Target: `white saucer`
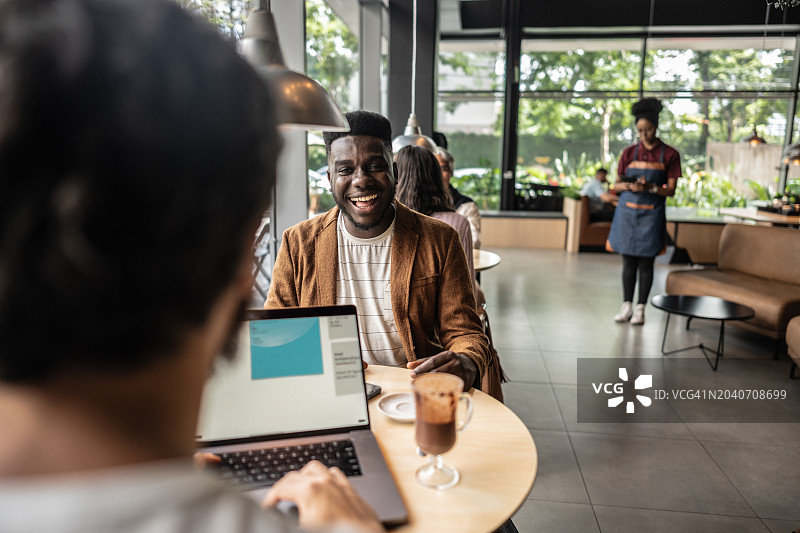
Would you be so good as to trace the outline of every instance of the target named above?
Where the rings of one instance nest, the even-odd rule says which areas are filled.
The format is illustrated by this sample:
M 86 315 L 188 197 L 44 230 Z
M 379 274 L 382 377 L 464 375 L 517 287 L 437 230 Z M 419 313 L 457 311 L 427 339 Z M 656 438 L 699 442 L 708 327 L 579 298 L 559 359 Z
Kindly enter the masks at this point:
M 383 396 L 378 402 L 377 407 L 379 411 L 391 419 L 398 422 L 409 423 L 414 421 L 416 415 L 414 397 L 412 393 L 394 393 Z

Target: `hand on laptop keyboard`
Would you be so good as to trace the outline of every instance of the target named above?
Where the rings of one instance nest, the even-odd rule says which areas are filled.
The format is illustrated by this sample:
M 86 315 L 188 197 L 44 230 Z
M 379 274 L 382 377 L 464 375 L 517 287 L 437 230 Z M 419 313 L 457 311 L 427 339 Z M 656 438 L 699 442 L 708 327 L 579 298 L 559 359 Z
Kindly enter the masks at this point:
M 361 475 L 361 470 L 353 443 L 348 439 L 334 441 L 232 452 L 226 452 L 218 454 L 203 454 L 216 457 L 222 479 L 232 484 L 252 486 L 269 486 L 276 482 L 288 472 L 299 470 L 306 464 L 314 460 L 318 460 L 328 467 L 337 467 L 348 476 Z M 213 460 L 206 460 L 206 465 L 214 464 Z
M 273 506 L 286 499 L 296 504 L 299 512 L 299 526 L 309 529 L 317 529 L 344 526 L 354 528 L 365 533 L 381 532 L 385 531 L 374 512 L 358 494 L 341 471 L 337 468 L 329 468 L 317 461 L 312 461 L 300 470 L 288 473 L 273 486 L 263 502 L 265 506 Z

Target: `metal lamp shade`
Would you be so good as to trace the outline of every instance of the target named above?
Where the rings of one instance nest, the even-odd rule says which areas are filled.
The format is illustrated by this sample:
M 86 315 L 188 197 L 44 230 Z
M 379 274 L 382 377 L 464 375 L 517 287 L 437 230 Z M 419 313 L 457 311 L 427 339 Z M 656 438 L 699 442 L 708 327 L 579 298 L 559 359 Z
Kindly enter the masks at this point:
M 768 142 L 764 138 L 760 137 L 754 127 L 752 134 L 746 137 L 743 141 L 750 144 L 752 146 L 757 146 L 761 144 L 765 144 Z
M 264 9 L 258 9 L 249 15 L 241 44 L 241 52 L 256 69 L 269 87 L 275 101 L 278 122 L 280 126 L 310 130 L 347 131 L 349 126 L 344 116 L 329 93 L 316 81 L 300 73 L 288 69 L 284 62 L 272 14 Z
M 792 164 L 796 166 L 800 165 L 800 143 L 796 143 L 788 146 L 783 150 L 783 160 L 784 164 Z
M 392 142 L 392 147 L 394 154 L 406 146 L 413 145 L 425 148 L 435 153 L 436 151 L 436 144 L 430 137 L 423 135 L 415 114 L 411 112 L 406 126 L 404 130 L 404 134 L 394 138 Z
M 309 130 L 345 131 L 350 129 L 345 118 L 332 98 L 322 86 L 313 79 L 284 67 L 258 67 L 257 71 L 270 87 L 276 102 L 276 110 L 277 120 L 281 127 L 297 128 Z

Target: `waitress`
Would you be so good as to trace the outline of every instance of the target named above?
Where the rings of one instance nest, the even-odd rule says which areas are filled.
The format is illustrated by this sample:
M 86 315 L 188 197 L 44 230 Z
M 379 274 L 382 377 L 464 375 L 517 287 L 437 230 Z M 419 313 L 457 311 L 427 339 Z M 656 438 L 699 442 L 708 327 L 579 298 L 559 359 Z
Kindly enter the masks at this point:
M 639 142 L 626 148 L 621 155 L 618 166 L 618 178 L 613 186 L 619 197 L 619 202 L 615 212 L 607 244 L 608 250 L 621 254 L 623 258 L 622 280 L 624 301 L 614 321 L 640 325 L 644 324 L 644 312 L 653 280 L 654 257 L 664 252 L 666 245 L 666 222 L 665 209 L 666 197 L 674 196 L 677 180 L 681 175 L 680 155 L 677 150 L 665 144 L 656 136 L 659 114 L 663 107 L 658 99 L 648 98 L 636 102 L 632 107 Z M 638 274 L 639 284 L 637 305 L 633 307 L 634 290 Z

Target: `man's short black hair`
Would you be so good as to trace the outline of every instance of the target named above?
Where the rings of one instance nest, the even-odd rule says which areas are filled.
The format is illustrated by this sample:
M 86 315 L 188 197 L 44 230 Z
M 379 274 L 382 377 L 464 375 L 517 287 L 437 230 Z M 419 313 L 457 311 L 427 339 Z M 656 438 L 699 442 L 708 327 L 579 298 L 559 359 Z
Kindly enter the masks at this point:
M 377 113 L 362 110 L 347 112 L 345 116 L 350 126 L 350 130 L 345 132 L 323 132 L 323 137 L 325 144 L 327 154 L 330 155 L 331 144 L 335 140 L 343 137 L 350 136 L 364 135 L 379 138 L 388 150 L 390 155 L 392 154 L 392 135 L 391 124 L 387 118 Z
M 140 369 L 174 351 L 187 331 L 204 324 L 215 302 L 235 278 L 269 198 L 280 142 L 275 129 L 272 100 L 258 75 L 214 29 L 168 0 L 4 0 L 0 5 L 0 313 L 0 381 L 35 383 L 64 372 L 106 372 Z
M 605 168 L 600 167 L 596 172 L 596 174 L 601 173 L 608 174 L 608 170 Z

